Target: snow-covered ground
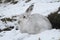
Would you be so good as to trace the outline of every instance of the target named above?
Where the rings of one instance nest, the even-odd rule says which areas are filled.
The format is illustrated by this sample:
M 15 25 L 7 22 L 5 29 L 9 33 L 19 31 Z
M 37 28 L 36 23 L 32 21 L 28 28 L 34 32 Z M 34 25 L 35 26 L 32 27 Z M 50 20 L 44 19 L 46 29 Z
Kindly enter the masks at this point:
M 7 4 L 2 4 L 0 5 L 1 7 L 0 7 L 0 15 L 5 15 L 5 16 L 12 16 L 12 15 L 17 15 L 25 12 L 27 8 L 28 8 L 31 4 L 34 4 L 34 7 L 32 13 L 38 13 L 43 15 L 46 16 L 48 14 L 57 10 L 60 5 L 60 2 L 53 2 L 53 3 L 50 3 L 50 2 L 47 3 L 47 2 L 45 2 L 44 3 L 39 1 L 39 0 L 33 0 L 27 3 L 25 3 L 25 1 L 20 1 L 17 4 L 13 5 L 13 4 L 9 4 L 8 2 Z M 2 5 L 2 6 L 1 5 Z
M 48 30 L 35 35 L 30 35 L 26 33 L 22 33 L 24 34 L 20 33 L 20 31 L 19 30 L 15 31 L 17 30 L 5 31 L 4 33 L 4 31 L 0 33 L 0 40 L 40 40 L 38 39 L 43 40 L 60 40 L 60 30 L 52 29 L 53 30 Z
M 57 11 L 60 6 L 60 2 L 56 2 L 59 0 L 31 0 L 31 1 L 27 3 L 25 1 L 27 0 L 18 0 L 20 1 L 16 4 L 12 4 L 8 3 L 4 4 L 0 4 L 0 17 L 1 15 L 0 19 L 5 18 L 12 18 L 12 16 L 17 15 L 19 15 L 25 12 L 30 5 L 33 4 L 34 6 L 32 11 L 32 15 L 34 13 L 38 13 L 45 16 L 49 16 L 47 15 L 53 12 Z M 0 32 L 0 40 L 60 40 L 60 30 L 58 29 L 53 29 L 44 31 L 38 34 L 32 35 L 25 33 L 20 33 L 20 30 L 11 29 L 13 30 L 9 31 L 4 31 Z M 4 29 L 6 25 L 7 26 L 14 26 L 15 27 L 20 25 L 17 25 L 17 21 L 9 22 L 8 20 L 7 23 L 5 23 L 0 20 L 0 29 Z M 59 13 L 60 13 L 60 12 L 59 11 Z

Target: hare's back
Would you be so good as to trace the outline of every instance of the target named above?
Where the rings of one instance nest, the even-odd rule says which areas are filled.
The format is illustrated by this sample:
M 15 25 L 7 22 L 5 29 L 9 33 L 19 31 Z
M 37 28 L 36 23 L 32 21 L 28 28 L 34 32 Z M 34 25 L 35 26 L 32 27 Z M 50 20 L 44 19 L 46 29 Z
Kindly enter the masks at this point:
M 51 24 L 47 18 L 48 17 L 43 16 L 39 14 L 32 14 L 30 18 L 30 22 L 31 20 L 32 22 L 37 24 L 43 27 L 44 29 L 44 27 L 50 29 L 52 27 Z
M 31 20 L 40 21 L 44 21 L 42 20 L 48 21 L 48 19 L 46 17 L 39 14 L 33 14 L 30 16 Z

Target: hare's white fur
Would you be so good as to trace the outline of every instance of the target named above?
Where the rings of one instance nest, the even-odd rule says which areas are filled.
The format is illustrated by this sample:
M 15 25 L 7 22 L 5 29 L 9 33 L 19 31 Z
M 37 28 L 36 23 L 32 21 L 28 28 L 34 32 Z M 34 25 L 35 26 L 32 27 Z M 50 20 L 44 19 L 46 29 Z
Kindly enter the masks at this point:
M 40 33 L 41 31 L 48 30 L 52 28 L 52 26 L 48 19 L 46 19 L 48 18 L 39 14 L 31 14 L 31 10 L 32 10 L 34 5 L 31 5 L 27 10 L 25 13 L 20 15 L 19 20 L 20 24 L 19 22 L 20 27 L 20 31 L 23 33 L 27 33 L 34 34 Z
M 19 19 L 20 24 L 19 22 L 20 27 L 20 31 L 23 33 L 27 33 L 34 34 L 40 33 L 41 31 L 48 30 L 52 28 L 51 23 L 49 21 L 46 17 L 39 14 L 35 14 L 29 15 L 25 14 L 21 14 L 21 15 Z M 25 18 L 22 17 L 26 16 L 25 17 Z

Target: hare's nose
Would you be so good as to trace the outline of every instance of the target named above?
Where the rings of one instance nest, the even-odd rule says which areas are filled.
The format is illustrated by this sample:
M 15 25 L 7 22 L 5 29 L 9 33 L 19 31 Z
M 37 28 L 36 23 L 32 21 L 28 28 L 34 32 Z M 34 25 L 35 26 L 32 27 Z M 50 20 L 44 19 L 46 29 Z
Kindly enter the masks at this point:
M 23 18 L 26 18 L 24 15 Z
M 18 21 L 18 23 L 19 25 L 21 21 Z

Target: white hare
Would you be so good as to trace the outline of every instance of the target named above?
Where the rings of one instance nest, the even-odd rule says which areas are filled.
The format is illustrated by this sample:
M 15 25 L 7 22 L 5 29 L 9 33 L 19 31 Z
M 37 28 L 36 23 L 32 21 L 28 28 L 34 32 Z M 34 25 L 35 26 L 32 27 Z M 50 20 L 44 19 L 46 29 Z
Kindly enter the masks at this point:
M 48 30 L 52 28 L 52 26 L 48 19 L 46 19 L 48 18 L 39 14 L 31 14 L 30 12 L 31 10 L 29 8 L 29 11 L 25 13 L 20 15 L 19 19 L 20 31 L 23 33 L 36 34 L 41 32 L 45 30 Z

